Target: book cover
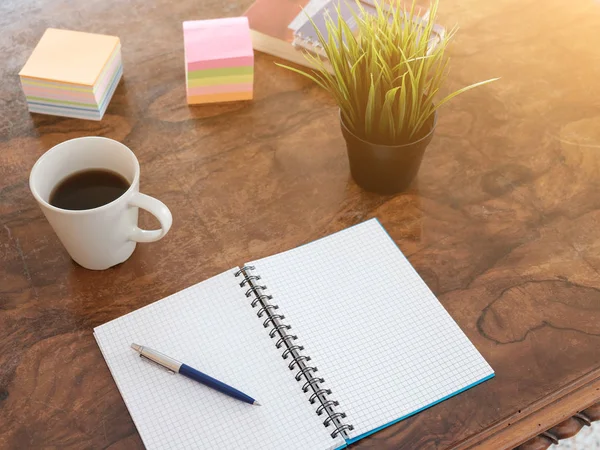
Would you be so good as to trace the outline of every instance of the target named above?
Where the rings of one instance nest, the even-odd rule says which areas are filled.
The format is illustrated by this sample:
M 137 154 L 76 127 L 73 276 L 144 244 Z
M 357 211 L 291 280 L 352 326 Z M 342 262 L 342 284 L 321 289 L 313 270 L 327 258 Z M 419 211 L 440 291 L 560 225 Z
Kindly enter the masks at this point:
M 248 9 L 244 15 L 248 17 L 251 29 L 265 35 L 292 44 L 294 30 L 288 27 L 292 22 L 302 11 L 308 4 L 311 0 L 256 0 L 256 2 Z
M 244 14 L 248 19 L 251 30 L 253 48 L 258 51 L 272 55 L 303 66 L 314 68 L 304 57 L 302 49 L 293 46 L 294 36 L 295 31 L 307 21 L 306 11 L 311 12 L 316 12 L 327 2 L 323 0 L 256 0 Z

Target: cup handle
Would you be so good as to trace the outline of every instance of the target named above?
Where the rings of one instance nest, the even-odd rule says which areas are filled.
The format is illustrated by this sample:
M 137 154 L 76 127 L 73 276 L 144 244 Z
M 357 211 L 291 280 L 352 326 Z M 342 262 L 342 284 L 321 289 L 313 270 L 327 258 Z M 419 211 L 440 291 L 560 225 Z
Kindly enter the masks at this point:
M 130 240 L 138 242 L 154 242 L 164 237 L 169 230 L 172 224 L 172 214 L 165 204 L 158 200 L 142 193 L 136 192 L 128 202 L 128 205 L 141 208 L 153 214 L 161 225 L 161 229 L 153 230 L 143 230 L 136 226 L 134 228 L 133 232 L 129 238 Z

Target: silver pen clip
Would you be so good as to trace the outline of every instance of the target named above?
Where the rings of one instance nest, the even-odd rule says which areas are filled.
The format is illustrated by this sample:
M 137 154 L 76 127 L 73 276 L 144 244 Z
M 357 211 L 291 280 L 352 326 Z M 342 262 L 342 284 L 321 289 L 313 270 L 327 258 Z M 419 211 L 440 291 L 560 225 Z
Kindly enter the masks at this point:
M 156 365 L 165 370 L 171 374 L 176 374 L 176 372 L 169 368 L 151 359 L 140 353 L 139 356 L 145 360 Z

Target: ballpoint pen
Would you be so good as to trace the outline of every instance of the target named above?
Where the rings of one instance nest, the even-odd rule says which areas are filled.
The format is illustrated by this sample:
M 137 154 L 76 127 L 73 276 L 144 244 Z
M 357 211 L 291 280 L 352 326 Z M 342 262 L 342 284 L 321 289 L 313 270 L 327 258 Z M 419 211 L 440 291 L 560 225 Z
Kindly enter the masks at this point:
M 178 373 L 200 383 L 201 383 L 224 394 L 255 406 L 261 406 L 255 399 L 230 386 L 207 375 L 189 366 L 150 348 L 133 343 L 131 345 L 132 349 L 139 353 L 140 357 L 145 358 L 162 366 L 173 373 Z

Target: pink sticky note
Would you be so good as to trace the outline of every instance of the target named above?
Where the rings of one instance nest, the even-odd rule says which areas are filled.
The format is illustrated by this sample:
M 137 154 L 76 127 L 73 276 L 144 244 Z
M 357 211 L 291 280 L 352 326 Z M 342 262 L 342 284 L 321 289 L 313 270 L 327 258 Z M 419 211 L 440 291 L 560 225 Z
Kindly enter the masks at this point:
M 248 20 L 245 16 L 244 17 L 228 18 L 192 21 L 183 22 L 184 44 L 186 64 L 199 68 L 207 63 L 206 67 L 215 67 L 214 63 L 220 60 L 238 59 L 241 65 L 251 65 L 253 61 L 253 51 Z

